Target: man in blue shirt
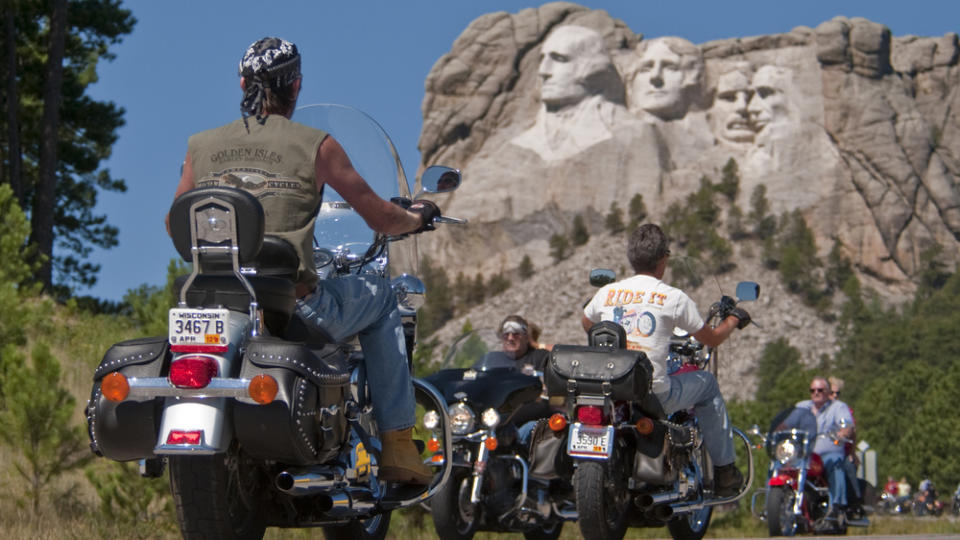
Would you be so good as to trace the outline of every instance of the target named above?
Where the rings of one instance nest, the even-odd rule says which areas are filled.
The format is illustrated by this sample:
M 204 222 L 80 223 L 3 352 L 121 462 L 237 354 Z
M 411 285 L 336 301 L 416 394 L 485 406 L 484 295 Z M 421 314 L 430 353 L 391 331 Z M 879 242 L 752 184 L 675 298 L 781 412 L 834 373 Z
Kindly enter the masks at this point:
M 835 507 L 844 508 L 848 505 L 846 480 L 844 468 L 845 454 L 844 439 L 851 439 L 853 435 L 854 423 L 849 407 L 841 401 L 831 399 L 831 390 L 828 380 L 822 377 L 814 377 L 810 384 L 811 399 L 799 402 L 795 406 L 809 410 L 816 416 L 818 436 L 813 449 L 822 458 L 830 487 L 831 498 Z

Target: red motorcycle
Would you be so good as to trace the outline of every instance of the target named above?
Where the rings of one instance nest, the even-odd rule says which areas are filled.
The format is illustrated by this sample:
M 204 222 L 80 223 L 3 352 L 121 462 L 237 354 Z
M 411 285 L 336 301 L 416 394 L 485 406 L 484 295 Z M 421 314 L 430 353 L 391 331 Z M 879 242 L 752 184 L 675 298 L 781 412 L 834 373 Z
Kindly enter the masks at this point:
M 831 499 L 827 475 L 821 457 L 812 450 L 818 437 L 831 437 L 829 433 L 817 434 L 816 418 L 808 409 L 788 408 L 775 417 L 768 432 L 764 435 L 756 425 L 749 431 L 761 438 L 771 459 L 767 488 L 754 494 L 751 501 L 751 510 L 754 515 L 767 523 L 770 536 L 792 536 L 798 533 L 823 533 L 846 534 L 848 526 L 867 527 L 869 523 L 862 511 L 846 512 L 834 512 L 834 504 Z M 848 490 L 851 500 L 851 508 L 862 508 L 862 497 L 858 500 L 852 490 Z M 872 489 L 863 479 L 858 479 L 861 495 Z M 758 504 L 763 497 L 763 505 Z

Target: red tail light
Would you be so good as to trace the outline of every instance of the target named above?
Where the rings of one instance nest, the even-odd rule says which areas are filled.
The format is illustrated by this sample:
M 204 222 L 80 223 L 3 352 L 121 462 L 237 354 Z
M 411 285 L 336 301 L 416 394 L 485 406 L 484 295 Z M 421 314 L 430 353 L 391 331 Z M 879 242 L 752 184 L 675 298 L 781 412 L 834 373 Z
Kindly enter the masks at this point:
M 213 357 L 197 356 L 187 356 L 173 361 L 170 366 L 169 381 L 175 386 L 179 388 L 204 388 L 209 384 L 212 378 L 218 374 L 218 366 L 216 361 Z
M 166 444 L 185 445 L 199 445 L 202 441 L 202 431 L 185 431 L 173 430 L 169 433 Z
M 589 425 L 599 425 L 603 424 L 603 411 L 601 407 L 597 406 L 591 406 L 582 406 L 577 409 L 577 418 L 579 422 Z

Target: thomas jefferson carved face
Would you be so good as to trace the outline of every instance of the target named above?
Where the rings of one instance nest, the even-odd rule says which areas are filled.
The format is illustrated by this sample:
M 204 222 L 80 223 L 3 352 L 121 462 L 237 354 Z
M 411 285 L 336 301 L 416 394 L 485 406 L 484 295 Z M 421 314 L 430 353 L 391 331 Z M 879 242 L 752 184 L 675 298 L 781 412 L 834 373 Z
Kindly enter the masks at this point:
M 550 111 L 576 104 L 591 95 L 602 93 L 603 89 L 591 84 L 591 77 L 610 68 L 612 63 L 604 47 L 603 40 L 599 33 L 587 28 L 576 26 L 562 26 L 554 30 L 542 44 L 539 68 L 541 98 Z
M 748 108 L 753 92 L 748 70 L 741 68 L 737 68 L 722 75 L 719 79 L 717 85 L 716 97 L 712 111 L 715 132 L 722 138 L 736 143 L 752 142 L 755 136 L 755 132 L 751 123 Z
M 665 120 L 683 117 L 699 89 L 699 80 L 702 62 L 697 47 L 691 43 L 679 38 L 656 38 L 638 46 L 638 51 L 641 55 L 639 63 L 630 88 L 630 110 L 641 109 Z

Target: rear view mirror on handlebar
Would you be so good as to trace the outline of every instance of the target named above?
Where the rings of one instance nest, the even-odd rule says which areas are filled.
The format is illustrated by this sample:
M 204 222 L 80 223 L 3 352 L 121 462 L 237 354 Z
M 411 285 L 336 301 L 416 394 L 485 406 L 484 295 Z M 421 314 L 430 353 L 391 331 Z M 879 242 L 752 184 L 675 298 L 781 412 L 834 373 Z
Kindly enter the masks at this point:
M 456 190 L 459 186 L 462 178 L 460 171 L 449 167 L 441 166 L 431 166 L 424 171 L 421 177 L 421 191 L 428 193 L 444 193 Z
M 754 282 L 745 281 L 738 283 L 736 290 L 736 295 L 739 301 L 755 301 L 759 296 L 760 285 Z

